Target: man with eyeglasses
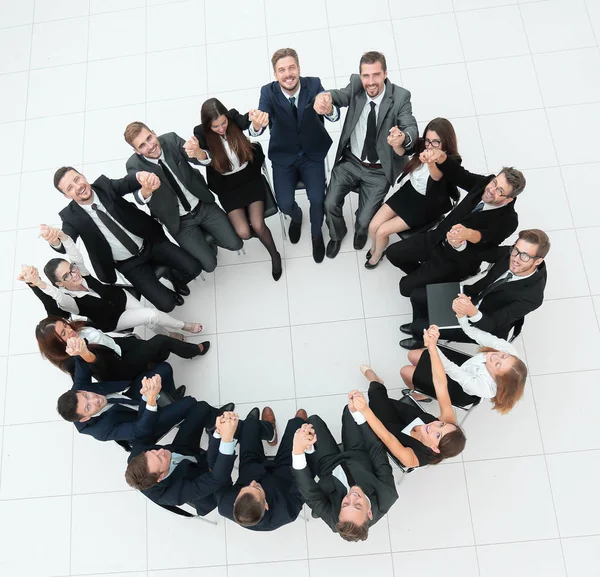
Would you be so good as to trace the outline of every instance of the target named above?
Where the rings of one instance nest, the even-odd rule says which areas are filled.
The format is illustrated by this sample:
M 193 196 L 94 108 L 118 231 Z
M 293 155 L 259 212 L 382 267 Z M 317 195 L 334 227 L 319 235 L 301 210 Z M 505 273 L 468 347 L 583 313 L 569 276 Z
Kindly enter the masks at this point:
M 432 230 L 417 234 L 387 248 L 386 255 L 391 264 L 403 270 L 407 275 L 400 280 L 400 294 L 409 297 L 415 289 L 431 284 L 462 280 L 476 273 L 485 257 L 485 253 L 494 248 L 515 231 L 518 225 L 518 216 L 514 207 L 516 198 L 525 188 L 525 176 L 513 167 L 503 167 L 499 174 L 486 176 L 471 173 L 439 149 L 431 149 L 424 152 L 428 162 L 434 162 L 448 181 L 467 191 L 466 197 Z
M 494 263 L 483 277 L 475 283 L 464 286 L 464 294 L 459 294 L 453 303 L 453 309 L 457 314 L 466 315 L 470 323 L 477 328 L 503 339 L 507 338 L 512 328 L 529 313 L 540 307 L 543 301 L 547 275 L 547 269 L 544 260 L 550 249 L 551 243 L 546 233 L 538 229 L 520 230 L 517 242 L 511 246 L 501 246 L 486 255 L 486 261 Z M 414 290 L 411 294 L 411 302 L 413 309 L 413 321 L 401 326 L 400 331 L 413 336 L 400 342 L 402 347 L 411 349 L 423 347 L 422 340 L 423 329 L 429 325 L 426 288 L 422 287 Z M 442 339 L 460 342 L 473 342 L 460 328 L 458 329 L 442 329 L 439 334 Z

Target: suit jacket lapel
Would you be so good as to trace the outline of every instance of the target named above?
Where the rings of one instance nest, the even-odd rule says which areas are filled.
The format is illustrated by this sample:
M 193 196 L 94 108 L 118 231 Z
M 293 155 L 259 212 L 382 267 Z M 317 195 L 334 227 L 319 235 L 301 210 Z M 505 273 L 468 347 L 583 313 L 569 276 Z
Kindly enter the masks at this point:
M 386 89 L 385 94 L 380 104 L 377 119 L 377 136 L 382 124 L 385 117 L 393 102 L 392 88 L 389 82 L 386 79 Z
M 299 100 L 297 104 L 298 110 L 298 124 L 300 124 L 302 120 L 303 115 L 305 108 L 308 103 L 308 96 L 309 96 L 307 88 L 307 84 L 306 79 L 301 77 L 300 82 L 301 89 L 300 91 Z
M 280 86 L 277 84 L 275 91 L 275 96 L 278 103 L 281 107 L 283 107 L 285 112 L 291 116 L 294 115 L 293 114 L 289 100 L 283 93 Z
M 356 104 L 354 108 L 352 121 L 349 127 L 349 138 L 354 130 L 363 111 L 367 101 L 366 93 L 363 89 L 356 98 Z

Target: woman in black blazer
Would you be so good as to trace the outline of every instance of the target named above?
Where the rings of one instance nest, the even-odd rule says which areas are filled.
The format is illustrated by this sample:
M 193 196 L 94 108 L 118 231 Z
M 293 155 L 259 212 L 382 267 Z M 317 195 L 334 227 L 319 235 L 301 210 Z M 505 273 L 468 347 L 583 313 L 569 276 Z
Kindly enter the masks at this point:
M 139 339 L 134 336 L 112 338 L 98 329 L 89 326 L 83 321 L 72 322 L 56 317 L 48 317 L 37 325 L 35 333 L 41 354 L 60 369 L 74 376 L 75 365 L 72 357 L 79 356 L 90 368 L 94 377 L 99 381 L 109 381 L 133 379 L 138 375 L 149 370 L 157 363 L 166 360 L 171 353 L 183 358 L 191 358 L 206 354 L 210 346 L 209 340 L 199 344 L 185 342 L 165 335 L 157 335 L 148 340 Z
M 265 223 L 265 186 L 261 171 L 265 157 L 260 145 L 251 143 L 241 132 L 250 126 L 249 114 L 242 115 L 235 109 L 227 110 L 219 100 L 212 98 L 204 102 L 201 109 L 201 125 L 194 127 L 194 135 L 200 148 L 205 152 L 210 163 L 206 166 L 208 187 L 217 195 L 222 206 L 240 237 L 246 241 L 255 234 L 268 251 L 272 261 L 272 276 L 277 282 L 282 274 L 281 256 L 276 247 L 270 230 Z
M 373 269 L 378 265 L 389 242 L 389 238 L 392 234 L 419 227 L 435 220 L 451 209 L 453 200 L 458 201 L 460 195 L 456 186 L 448 182 L 434 162 L 426 162 L 422 152 L 434 148 L 439 148 L 460 162 L 455 131 L 451 123 L 446 118 L 436 118 L 428 123 L 421 138 L 417 141 L 414 153 L 406 164 L 403 172 L 397 179 L 394 186 L 401 186 L 379 210 L 372 219 L 368 229 L 371 240 L 371 248 L 367 253 L 366 269 Z M 391 133 L 387 142 L 396 150 L 401 148 L 395 146 L 395 134 Z

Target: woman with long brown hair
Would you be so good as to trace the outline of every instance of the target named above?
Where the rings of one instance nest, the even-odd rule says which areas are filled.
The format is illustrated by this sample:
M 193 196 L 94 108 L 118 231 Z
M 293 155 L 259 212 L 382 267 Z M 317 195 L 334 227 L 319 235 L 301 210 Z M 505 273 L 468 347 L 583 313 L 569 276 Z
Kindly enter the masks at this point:
M 133 336 L 123 337 L 112 337 L 82 321 L 71 322 L 59 317 L 47 317 L 37 325 L 35 333 L 39 348 L 43 356 L 60 369 L 73 375 L 75 364 L 72 357 L 79 357 L 87 364 L 98 381 L 111 381 L 131 379 L 148 370 L 156 363 L 166 360 L 171 353 L 183 358 L 191 358 L 206 354 L 210 346 L 209 340 L 199 344 L 184 342 L 165 335 L 157 335 L 148 340 L 137 339 Z
M 205 160 L 211 162 L 206 165 L 208 186 L 217 196 L 240 238 L 246 240 L 256 235 L 269 252 L 272 263 L 272 277 L 277 281 L 281 277 L 282 271 L 281 257 L 276 247 L 270 230 L 265 223 L 265 186 L 261 171 L 265 157 L 259 144 L 252 144 L 242 131 L 249 128 L 252 114 L 252 121 L 257 130 L 268 123 L 268 115 L 259 111 L 252 111 L 243 115 L 234 109 L 228 110 L 217 98 L 210 98 L 201 106 L 201 125 L 194 127 L 194 138 L 186 146 L 187 155 L 198 158 L 198 148 L 206 154 Z
M 451 400 L 455 404 L 464 406 L 473 401 L 472 397 L 491 398 L 494 409 L 503 415 L 511 410 L 523 395 L 528 371 L 524 362 L 519 358 L 517 349 L 509 342 L 477 328 L 470 324 L 464 314 L 457 314 L 459 324 L 466 334 L 480 345 L 479 352 L 465 361 L 466 356 L 450 350 L 446 353 L 438 349 L 448 380 L 448 388 Z M 430 378 L 431 368 L 431 355 L 426 348 L 409 351 L 408 358 L 411 364 L 402 368 L 400 374 L 409 389 L 415 389 L 435 398 L 435 391 Z M 426 400 L 414 393 L 413 397 L 421 401 Z
M 393 234 L 424 225 L 436 219 L 451 209 L 452 201 L 460 199 L 457 187 L 444 179 L 442 173 L 434 162 L 428 162 L 425 151 L 433 149 L 441 149 L 449 156 L 460 162 L 461 158 L 458 152 L 457 139 L 452 123 L 444 118 L 434 118 L 428 124 L 415 146 L 415 151 L 406 164 L 402 173 L 398 178 L 394 186 L 399 188 L 379 210 L 372 219 L 369 228 L 371 247 L 367 254 L 366 269 L 373 269 L 378 265 L 389 242 L 389 237 Z M 391 133 L 387 142 L 395 149 L 395 134 Z

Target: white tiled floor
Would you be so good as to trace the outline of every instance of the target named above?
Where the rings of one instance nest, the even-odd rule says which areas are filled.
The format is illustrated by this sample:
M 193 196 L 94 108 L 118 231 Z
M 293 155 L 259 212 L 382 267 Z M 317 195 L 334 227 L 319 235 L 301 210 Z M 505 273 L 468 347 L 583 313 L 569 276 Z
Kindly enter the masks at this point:
M 0 574 L 9 577 L 224 577 L 345 575 L 483 577 L 546 575 L 550 577 L 600 577 L 600 441 L 597 432 L 600 368 L 600 270 L 597 253 L 600 235 L 597 135 L 600 131 L 600 0 L 431 0 L 427 2 L 312 0 L 292 4 L 271 0 L 0 0 L 0 187 L 3 192 L 0 237 L 4 249 L 0 277 L 0 453 Z M 160 133 L 174 130 L 186 138 L 198 122 L 200 105 L 208 94 L 242 111 L 257 105 L 260 86 L 271 80 L 270 54 L 282 46 L 297 47 L 305 75 L 320 75 L 325 87 L 343 86 L 364 51 L 377 48 L 387 55 L 391 80 L 412 91 L 413 109 L 421 127 L 435 115 L 452 119 L 467 169 L 487 173 L 511 163 L 525 171 L 529 186 L 517 205 L 522 227 L 543 227 L 552 238 L 546 303 L 527 319 L 522 341 L 531 376 L 524 399 L 509 416 L 496 415 L 485 402 L 467 422 L 468 447 L 458 460 L 409 475 L 401 486 L 399 500 L 366 543 L 346 545 L 317 520 L 299 521 L 271 535 L 248 532 L 211 514 L 217 526 L 174 517 L 149 504 L 123 482 L 124 454 L 112 443 L 100 444 L 77 434 L 54 413 L 55 398 L 67 385 L 67 378 L 38 357 L 32 329 L 43 313 L 40 304 L 13 278 L 22 263 L 42 266 L 52 254 L 37 236 L 38 224 L 58 222 L 57 212 L 65 203 L 51 185 L 52 170 L 65 163 L 84 168 L 88 176 L 121 176 L 130 151 L 121 136 L 126 123 L 144 119 Z M 409 320 L 410 306 L 397 292 L 398 271 L 385 262 L 374 272 L 363 269 L 364 252 L 356 253 L 347 238 L 339 256 L 318 266 L 311 261 L 306 197 L 299 197 L 305 216 L 302 241 L 294 246 L 284 242 L 276 217 L 268 222 L 285 257 L 283 279 L 272 282 L 267 254 L 256 241 L 247 242 L 245 257 L 221 251 L 219 269 L 204 283 L 196 280 L 179 318 L 202 321 L 213 348 L 207 357 L 195 361 L 173 360 L 176 378 L 196 396 L 214 404 L 234 400 L 242 411 L 269 402 L 278 413 L 280 429 L 299 406 L 323 415 L 338 438 L 345 392 L 365 385 L 357 364 L 370 361 L 395 392 L 402 386 L 398 373 L 407 356 L 397 345 L 398 325 Z M 341 124 L 327 126 L 336 147 Z M 350 225 L 354 197 L 344 211 Z

